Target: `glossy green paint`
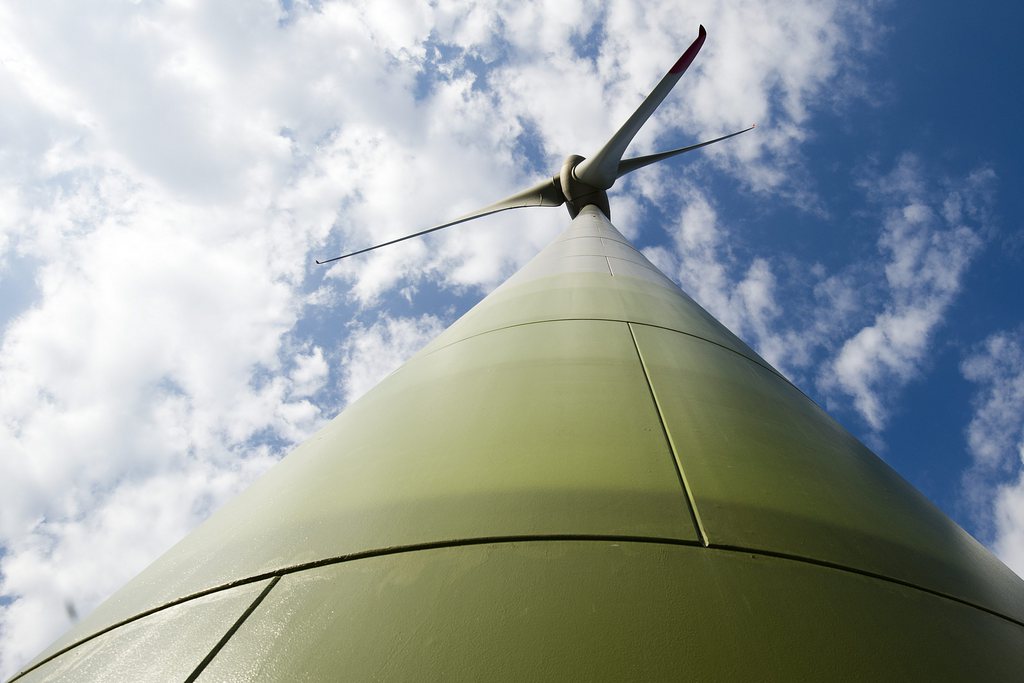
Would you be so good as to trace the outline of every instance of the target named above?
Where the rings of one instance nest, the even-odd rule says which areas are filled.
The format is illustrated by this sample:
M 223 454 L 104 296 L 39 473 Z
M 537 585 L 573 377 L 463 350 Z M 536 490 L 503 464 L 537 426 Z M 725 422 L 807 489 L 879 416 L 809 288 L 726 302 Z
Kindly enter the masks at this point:
M 168 607 L 87 641 L 61 657 L 49 661 L 18 680 L 26 682 L 48 681 L 124 683 L 130 681 L 183 681 L 190 675 L 270 583 L 266 580 L 216 592 L 176 606 Z
M 1020 579 L 800 392 L 765 369 L 732 352 L 671 331 L 635 325 L 635 336 L 673 443 L 694 496 L 700 521 L 712 545 L 734 546 L 803 557 L 878 574 L 958 597 L 1024 622 Z
M 579 534 L 645 536 L 697 540 L 692 516 L 626 323 L 575 320 L 513 327 L 470 339 L 413 360 L 355 404 L 103 605 L 83 626 L 119 621 L 184 595 L 306 563 L 393 547 L 481 537 Z M 517 349 L 515 362 L 506 361 L 509 348 Z
M 330 678 L 531 677 L 695 674 L 749 677 L 758 670 L 809 678 L 836 671 L 875 673 L 967 672 L 981 652 L 994 673 L 1021 664 L 1024 583 L 654 268 L 600 213 L 589 206 L 555 242 L 408 362 L 126 586 L 39 658 L 38 662 L 98 631 L 183 598 L 277 575 L 285 576 L 211 664 L 213 680 L 264 676 L 294 678 L 313 670 Z M 112 643 L 128 625 L 101 636 Z M 56 666 L 82 647 L 42 666 Z M 874 650 L 882 658 L 856 664 Z M 136 647 L 126 634 L 124 653 Z
M 427 347 L 426 352 L 467 337 L 511 325 L 554 319 L 584 319 L 628 321 L 665 327 L 697 336 L 732 349 L 768 367 L 758 355 L 687 296 L 628 243 L 600 213 L 586 209 L 574 222 L 573 226 L 517 273 Z
M 1024 672 L 1024 629 L 988 613 L 907 587 L 834 569 L 747 553 L 637 542 L 533 542 L 445 548 L 359 560 L 285 576 L 204 673 L 200 681 L 362 680 L 569 681 L 607 680 L 780 681 L 1011 681 Z

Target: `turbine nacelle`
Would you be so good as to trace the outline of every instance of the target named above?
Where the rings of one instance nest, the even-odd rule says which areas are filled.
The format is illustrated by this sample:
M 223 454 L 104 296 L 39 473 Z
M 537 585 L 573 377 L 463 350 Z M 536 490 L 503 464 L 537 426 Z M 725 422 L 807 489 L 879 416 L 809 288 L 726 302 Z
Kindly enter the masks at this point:
M 363 253 L 504 210 L 537 206 L 558 206 L 565 204 L 573 219 L 585 206 L 594 205 L 610 219 L 610 208 L 607 192 L 618 178 L 645 166 L 715 143 L 751 130 L 754 126 L 731 134 L 686 147 L 641 157 L 623 159 L 623 154 L 634 137 L 672 89 L 693 61 L 706 40 L 706 30 L 700 25 L 698 36 L 618 131 L 590 158 L 574 155 L 567 156 L 557 176 L 457 219 L 408 235 L 316 263 L 326 263 Z

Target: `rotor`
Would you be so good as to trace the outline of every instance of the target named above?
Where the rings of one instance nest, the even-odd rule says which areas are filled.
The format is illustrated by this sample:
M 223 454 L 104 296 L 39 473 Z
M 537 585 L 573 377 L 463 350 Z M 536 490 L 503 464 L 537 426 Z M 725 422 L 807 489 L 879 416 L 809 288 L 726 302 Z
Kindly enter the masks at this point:
M 673 88 L 691 64 L 703 45 L 708 34 L 701 24 L 697 37 L 617 132 L 594 154 L 588 158 L 573 154 L 566 158 L 558 174 L 531 187 L 449 222 L 323 261 L 317 260 L 316 264 L 324 264 L 364 253 L 491 214 L 511 209 L 541 206 L 556 207 L 564 204 L 574 219 L 585 206 L 594 205 L 609 218 L 611 214 L 607 192 L 619 178 L 640 168 L 747 132 L 755 126 L 690 146 L 645 156 L 623 159 L 625 151 L 635 136 Z

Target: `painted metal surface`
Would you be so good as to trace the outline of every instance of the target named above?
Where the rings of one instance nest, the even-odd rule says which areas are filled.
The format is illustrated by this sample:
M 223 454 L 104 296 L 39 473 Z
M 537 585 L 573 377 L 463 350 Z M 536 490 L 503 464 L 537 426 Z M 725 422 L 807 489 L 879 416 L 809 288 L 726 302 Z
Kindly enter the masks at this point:
M 340 675 L 347 680 L 586 681 L 688 680 L 867 681 L 1011 681 L 1024 672 L 1024 629 L 982 611 L 900 585 L 834 569 L 763 556 L 693 547 L 631 542 L 534 542 L 447 548 L 364 559 L 286 576 L 212 663 L 199 681 L 335 680 Z
M 511 278 L 425 348 L 425 353 L 455 341 L 507 326 L 553 319 L 584 319 L 630 321 L 674 329 L 728 347 L 765 366 L 770 367 L 754 351 L 687 296 L 640 253 L 596 210 L 588 209 L 581 213 L 568 230 Z
M 846 432 L 803 394 L 765 369 L 732 352 L 668 330 L 637 325 L 634 333 L 673 443 L 694 496 L 698 517 L 711 545 L 734 546 L 797 556 L 879 574 L 957 597 L 1024 621 L 1021 580 L 875 455 Z
M 80 645 L 61 657 L 53 659 L 18 680 L 27 682 L 48 681 L 123 683 L 129 681 L 184 681 L 197 669 L 204 659 L 268 586 L 269 580 L 220 591 L 143 617 L 110 632 L 102 634 Z
M 923 679 L 940 672 L 998 674 L 1019 666 L 1024 648 L 1024 583 L 654 268 L 594 207 L 587 207 L 554 243 L 413 358 L 115 595 L 35 661 L 39 662 L 110 625 L 129 622 L 101 637 L 112 643 L 124 632 L 121 656 L 131 656 L 133 616 L 194 595 L 276 576 L 284 576 L 204 671 L 213 680 L 315 676 L 358 678 L 541 678 L 687 675 L 726 678 L 756 675 L 817 678 L 836 673 Z M 96 638 L 42 666 L 56 666 Z M 199 600 L 170 608 L 187 611 Z

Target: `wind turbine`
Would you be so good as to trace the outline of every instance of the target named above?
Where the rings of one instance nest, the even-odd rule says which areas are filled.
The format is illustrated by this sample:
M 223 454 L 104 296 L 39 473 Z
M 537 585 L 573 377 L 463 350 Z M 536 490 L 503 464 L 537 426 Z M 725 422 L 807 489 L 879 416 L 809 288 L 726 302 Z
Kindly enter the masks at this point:
M 416 355 L 89 615 L 24 669 L 16 680 L 81 679 L 141 680 L 446 679 L 830 679 L 1013 680 L 1024 670 L 1024 583 L 646 260 L 610 223 L 607 191 L 619 176 L 690 148 L 622 161 L 628 143 L 696 56 L 706 36 L 702 26 L 699 36 L 617 134 L 589 160 L 571 155 L 555 178 L 433 230 L 506 209 L 566 204 L 574 220 L 550 246 Z

